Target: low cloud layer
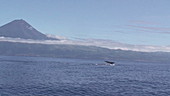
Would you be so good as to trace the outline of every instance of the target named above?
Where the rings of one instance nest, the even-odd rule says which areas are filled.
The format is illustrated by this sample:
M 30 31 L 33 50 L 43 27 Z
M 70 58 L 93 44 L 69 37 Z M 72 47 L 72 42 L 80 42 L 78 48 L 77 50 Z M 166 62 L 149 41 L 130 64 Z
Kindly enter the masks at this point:
M 166 52 L 170 52 L 170 46 L 160 46 L 144 45 L 134 45 L 121 43 L 110 40 L 96 39 L 76 39 L 72 40 L 62 37 L 60 37 L 60 40 L 36 40 L 26 39 L 14 38 L 0 37 L 0 41 L 16 42 L 23 43 L 29 43 L 46 44 L 63 44 L 76 45 L 93 46 L 101 47 L 105 48 L 114 49 L 131 50 L 133 51 L 150 52 L 155 52 L 159 51 Z M 57 38 L 59 38 L 59 36 L 54 36 Z

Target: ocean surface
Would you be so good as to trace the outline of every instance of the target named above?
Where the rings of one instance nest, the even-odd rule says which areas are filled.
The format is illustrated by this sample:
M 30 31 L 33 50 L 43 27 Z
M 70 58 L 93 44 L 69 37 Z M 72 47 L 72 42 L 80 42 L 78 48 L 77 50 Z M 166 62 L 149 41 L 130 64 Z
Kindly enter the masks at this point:
M 51 58 L 37 57 L 27 57 L 5 56 L 0 56 L 0 96 L 170 96 L 170 64 L 151 63 L 129 62 L 125 62 L 117 61 L 115 66 L 105 65 L 103 61 L 97 60 L 92 60 L 70 59 Z

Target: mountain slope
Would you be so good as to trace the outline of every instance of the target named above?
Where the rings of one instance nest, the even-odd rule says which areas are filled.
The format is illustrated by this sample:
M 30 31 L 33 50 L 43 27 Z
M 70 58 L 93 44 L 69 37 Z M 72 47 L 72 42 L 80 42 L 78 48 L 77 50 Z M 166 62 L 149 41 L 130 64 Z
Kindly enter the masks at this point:
M 55 38 L 50 38 L 43 34 L 38 31 L 25 21 L 21 19 L 19 20 L 15 20 L 11 22 L 0 27 L 0 36 L 3 37 L 19 38 L 26 39 L 42 40 L 54 39 Z
M 0 42 L 0 53 L 1 55 L 20 56 L 38 56 L 53 57 L 66 58 L 70 58 L 89 59 L 93 59 L 108 60 L 106 59 L 117 61 L 129 61 L 148 62 L 155 62 L 164 63 L 168 63 L 170 62 L 169 57 L 170 59 L 170 53 L 166 52 L 141 52 L 131 51 L 117 50 L 113 50 L 105 48 L 96 47 L 92 46 L 88 46 L 72 45 L 60 45 L 62 44 L 56 45 L 38 44 L 17 43 L 7 42 Z

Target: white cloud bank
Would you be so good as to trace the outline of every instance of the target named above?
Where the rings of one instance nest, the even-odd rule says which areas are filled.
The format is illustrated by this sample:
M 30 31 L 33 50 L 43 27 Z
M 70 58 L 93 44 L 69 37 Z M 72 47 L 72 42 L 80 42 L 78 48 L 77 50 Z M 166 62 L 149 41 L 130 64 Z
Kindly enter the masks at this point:
M 159 51 L 166 52 L 170 52 L 170 46 L 160 46 L 144 45 L 135 45 L 127 44 L 116 42 L 110 40 L 96 39 L 81 39 L 71 40 L 64 37 L 58 36 L 53 36 L 53 38 L 57 38 L 61 40 L 36 40 L 26 39 L 16 38 L 0 37 L 0 41 L 16 42 L 23 43 L 30 43 L 47 44 L 63 44 L 76 45 L 93 46 L 101 47 L 105 48 L 114 49 L 131 50 L 133 51 L 150 52 L 155 52 Z M 53 35 L 48 35 L 49 37 Z

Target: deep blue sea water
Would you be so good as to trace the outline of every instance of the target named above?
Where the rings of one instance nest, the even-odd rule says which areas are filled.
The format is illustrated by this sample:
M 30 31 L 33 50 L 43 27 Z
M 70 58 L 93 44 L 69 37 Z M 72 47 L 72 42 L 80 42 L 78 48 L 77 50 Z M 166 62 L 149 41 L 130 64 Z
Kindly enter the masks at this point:
M 0 56 L 0 96 L 170 96 L 170 64 L 151 63 L 129 62 L 116 62 L 117 64 L 116 66 L 102 65 L 95 65 L 98 64 L 102 64 L 104 61 L 96 60 L 89 60 L 71 59 L 67 59 L 35 57 L 27 57 L 5 56 Z

